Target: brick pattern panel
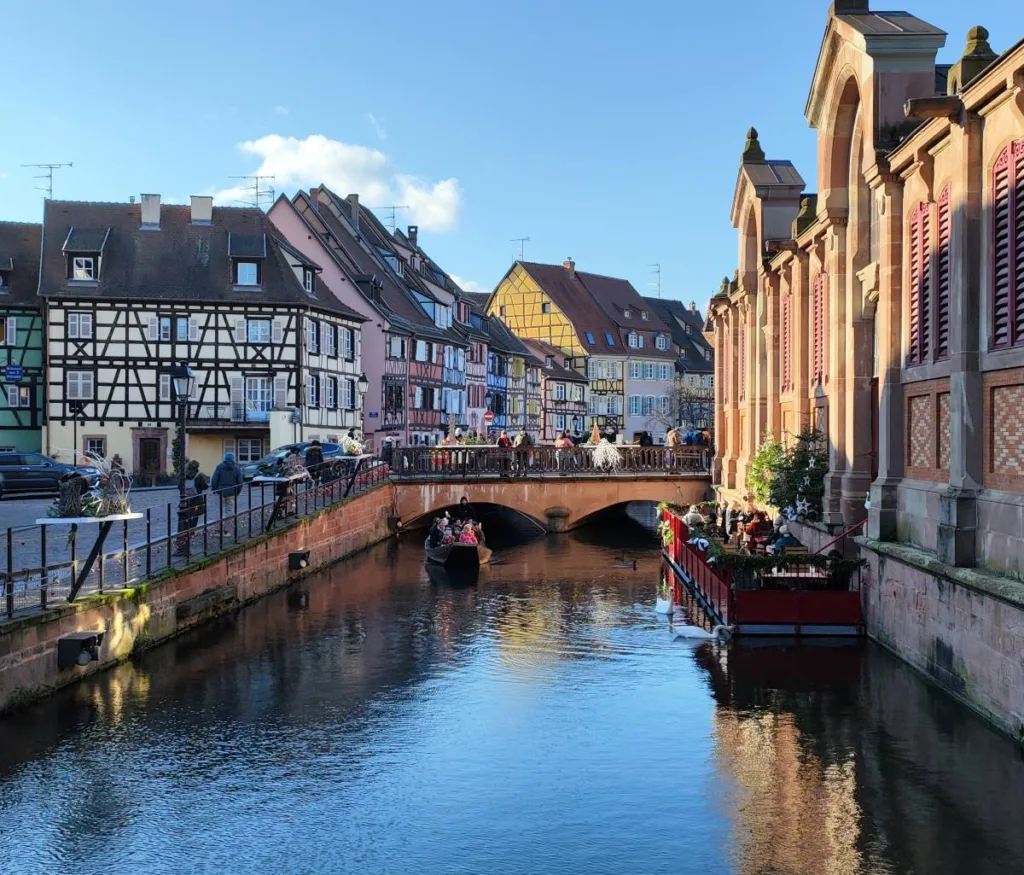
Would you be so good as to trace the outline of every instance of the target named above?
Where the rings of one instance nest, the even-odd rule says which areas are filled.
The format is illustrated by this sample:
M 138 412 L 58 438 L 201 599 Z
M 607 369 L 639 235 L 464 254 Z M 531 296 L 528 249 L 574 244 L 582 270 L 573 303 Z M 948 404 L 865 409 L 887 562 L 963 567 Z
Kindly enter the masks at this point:
M 1024 385 L 993 387 L 992 394 L 993 422 L 992 435 L 992 473 L 999 475 L 1009 475 L 1017 477 L 1024 475 Z
M 938 468 L 948 472 L 950 466 L 951 450 L 951 397 L 949 392 L 938 394 L 938 418 L 937 433 L 938 455 Z
M 933 380 L 913 382 L 904 385 L 905 411 L 904 436 L 904 448 L 906 463 L 906 476 L 910 479 L 935 482 L 949 482 L 950 434 L 951 412 L 948 378 Z
M 1024 492 L 1024 367 L 984 373 L 984 407 L 983 420 L 984 468 L 983 476 L 984 485 L 991 488 L 1016 492 Z
M 908 416 L 908 429 L 909 451 L 908 458 L 909 466 L 913 468 L 933 468 L 932 452 L 934 428 L 932 419 L 931 402 L 931 396 L 921 395 L 909 399 Z

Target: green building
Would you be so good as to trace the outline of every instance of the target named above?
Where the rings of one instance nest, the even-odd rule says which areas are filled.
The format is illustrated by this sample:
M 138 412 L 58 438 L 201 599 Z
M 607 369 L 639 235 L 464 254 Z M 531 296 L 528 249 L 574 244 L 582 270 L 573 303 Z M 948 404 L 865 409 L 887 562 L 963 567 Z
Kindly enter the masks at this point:
M 0 450 L 40 451 L 44 400 L 44 341 L 43 304 L 37 294 L 41 250 L 42 228 L 41 224 L 0 222 L 0 384 L 2 391 L 0 398 Z

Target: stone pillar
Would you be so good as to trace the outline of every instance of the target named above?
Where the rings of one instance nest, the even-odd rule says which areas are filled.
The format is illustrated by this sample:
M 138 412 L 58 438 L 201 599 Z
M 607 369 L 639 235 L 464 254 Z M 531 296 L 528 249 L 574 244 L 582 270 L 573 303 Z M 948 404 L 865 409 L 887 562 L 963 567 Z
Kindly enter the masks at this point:
M 727 442 L 728 450 L 723 465 L 723 484 L 730 489 L 736 488 L 737 462 L 739 454 L 739 426 L 737 393 L 738 389 L 737 375 L 738 371 L 737 355 L 739 310 L 734 306 L 730 306 L 726 319 L 726 353 L 729 357 L 726 415 Z
M 979 116 L 965 114 L 963 127 L 951 126 L 950 137 L 954 175 L 951 190 L 954 196 L 950 249 L 950 337 L 952 368 L 950 380 L 951 423 L 949 488 L 941 498 L 937 545 L 938 559 L 955 566 L 973 566 L 977 558 L 977 494 L 983 479 L 983 387 L 979 358 L 980 315 L 982 308 L 981 253 L 989 248 L 982 236 L 982 221 L 984 167 L 982 149 L 982 122 Z
M 874 196 L 881 199 L 881 214 L 878 218 L 880 247 L 878 276 L 879 294 L 875 317 L 878 321 L 879 395 L 878 427 L 879 437 L 878 474 L 871 488 L 871 507 L 868 519 L 868 536 L 877 540 L 897 540 L 898 504 L 898 486 L 904 474 L 904 421 L 903 390 L 901 380 L 903 356 L 902 329 L 903 295 L 903 188 L 897 179 L 884 178 Z
M 714 430 L 715 456 L 713 461 L 712 482 L 717 485 L 723 485 L 723 461 L 728 448 L 728 441 L 726 421 L 726 405 L 723 400 L 726 392 L 724 380 L 724 364 L 727 344 L 725 322 L 720 315 L 715 314 L 713 318 L 714 330 Z
M 847 319 L 847 295 L 846 216 L 833 216 L 825 237 L 825 247 L 827 318 L 824 326 L 827 346 L 826 379 L 826 390 L 828 397 L 828 420 L 829 472 L 825 478 L 825 491 L 823 499 L 823 521 L 832 525 L 844 524 L 842 497 L 842 481 L 847 469 L 848 448 L 846 444 L 846 391 L 847 369 L 846 329 Z

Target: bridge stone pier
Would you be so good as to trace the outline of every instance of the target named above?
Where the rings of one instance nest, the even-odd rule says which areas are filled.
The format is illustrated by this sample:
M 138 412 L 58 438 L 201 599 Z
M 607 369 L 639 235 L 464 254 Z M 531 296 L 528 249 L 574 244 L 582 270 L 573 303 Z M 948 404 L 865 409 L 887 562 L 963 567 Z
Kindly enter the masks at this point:
M 474 504 L 502 505 L 530 517 L 550 532 L 569 531 L 594 513 L 619 504 L 636 501 L 667 502 L 688 505 L 704 501 L 711 477 L 705 474 L 668 476 L 610 476 L 606 478 L 561 476 L 542 478 L 483 479 L 471 478 L 443 480 L 435 478 L 393 478 L 395 508 L 405 527 L 413 526 L 444 508 L 457 504 L 464 495 Z

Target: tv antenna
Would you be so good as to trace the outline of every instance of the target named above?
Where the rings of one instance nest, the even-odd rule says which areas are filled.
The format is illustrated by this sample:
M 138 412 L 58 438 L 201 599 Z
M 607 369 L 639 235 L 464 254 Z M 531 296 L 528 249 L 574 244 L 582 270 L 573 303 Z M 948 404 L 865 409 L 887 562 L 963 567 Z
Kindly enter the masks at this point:
M 397 227 L 396 216 L 397 210 L 407 210 L 411 208 L 407 205 L 392 205 L 373 208 L 374 212 L 380 211 L 385 214 L 389 214 L 387 225 L 391 234 L 395 234 Z
M 519 244 L 519 261 L 524 261 L 525 242 L 530 242 L 530 236 L 524 236 L 526 237 L 513 238 L 509 241 L 511 242 Z
M 662 291 L 661 284 L 661 267 L 660 263 L 651 263 L 647 266 L 653 268 L 653 272 L 656 276 L 656 281 L 648 284 L 648 285 L 656 287 L 657 291 L 657 296 L 660 300 Z
M 73 167 L 73 162 L 66 163 L 53 163 L 23 164 L 22 167 L 38 169 L 42 170 L 42 173 L 34 176 L 35 179 L 46 180 L 46 186 L 36 186 L 37 190 L 46 191 L 46 199 L 52 199 L 53 195 L 53 170 L 69 167 Z
M 275 179 L 275 175 L 246 175 L 242 176 L 231 176 L 232 179 L 251 180 L 252 182 L 251 186 L 246 186 L 246 190 L 250 192 L 251 200 L 239 200 L 238 203 L 259 209 L 265 197 L 271 204 L 275 197 L 275 189 L 271 186 L 263 186 L 264 182 Z

